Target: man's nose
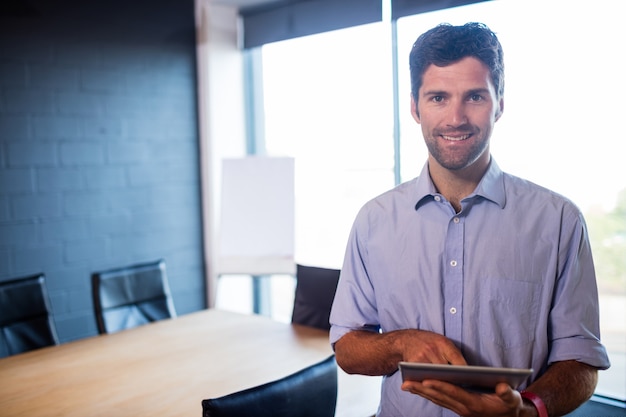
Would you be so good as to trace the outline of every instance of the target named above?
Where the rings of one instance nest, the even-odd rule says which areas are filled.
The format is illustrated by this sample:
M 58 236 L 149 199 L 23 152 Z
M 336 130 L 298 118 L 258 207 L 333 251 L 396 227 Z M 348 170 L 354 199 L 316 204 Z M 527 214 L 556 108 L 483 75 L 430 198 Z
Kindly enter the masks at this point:
M 452 100 L 448 107 L 447 124 L 454 127 L 463 125 L 467 124 L 468 120 L 467 115 L 467 110 L 464 102 L 456 100 Z

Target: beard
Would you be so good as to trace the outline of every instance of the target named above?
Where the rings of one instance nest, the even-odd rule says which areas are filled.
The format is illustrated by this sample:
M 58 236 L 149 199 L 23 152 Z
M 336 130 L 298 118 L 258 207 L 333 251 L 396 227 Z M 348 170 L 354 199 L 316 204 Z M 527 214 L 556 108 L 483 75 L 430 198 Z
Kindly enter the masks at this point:
M 440 137 L 447 134 L 445 130 L 433 129 L 432 134 L 428 135 L 424 131 L 425 142 L 429 152 L 436 161 L 443 167 L 449 170 L 455 171 L 461 170 L 470 166 L 480 158 L 488 148 L 489 144 L 489 136 L 488 132 L 482 132 L 474 126 L 463 126 L 453 131 L 457 135 L 461 132 L 472 135 L 468 140 L 472 141 L 471 145 L 464 144 L 461 148 L 454 150 L 447 146 L 444 146 L 441 141 L 446 141 Z

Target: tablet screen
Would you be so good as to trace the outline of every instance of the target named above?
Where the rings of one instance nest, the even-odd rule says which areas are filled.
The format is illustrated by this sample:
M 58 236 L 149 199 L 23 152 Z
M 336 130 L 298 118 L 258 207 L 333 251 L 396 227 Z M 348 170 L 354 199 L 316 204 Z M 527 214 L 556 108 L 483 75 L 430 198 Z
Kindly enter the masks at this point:
M 478 391 L 485 391 L 492 392 L 496 385 L 501 382 L 507 382 L 513 389 L 518 387 L 533 373 L 532 369 L 505 368 L 474 366 L 462 366 L 431 364 L 407 362 L 400 362 L 398 366 L 404 380 L 422 381 L 428 379 L 439 380 L 455 384 L 469 390 Z

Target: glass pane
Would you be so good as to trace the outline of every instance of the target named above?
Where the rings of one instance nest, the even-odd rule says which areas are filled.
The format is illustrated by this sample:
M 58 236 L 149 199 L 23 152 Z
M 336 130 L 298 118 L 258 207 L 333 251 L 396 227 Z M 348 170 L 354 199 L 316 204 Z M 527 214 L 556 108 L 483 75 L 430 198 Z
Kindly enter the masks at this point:
M 508 0 L 485 2 L 469 6 L 403 18 L 398 24 L 400 98 L 406 96 L 406 111 L 401 112 L 401 155 L 403 181 L 416 176 L 425 160 L 426 151 L 419 128 L 409 114 L 410 86 L 408 68 L 408 56 L 412 44 L 420 33 L 441 22 L 461 24 L 471 20 L 485 23 L 498 34 L 504 49 L 506 70 L 505 111 L 496 126 L 492 140 L 492 152 L 502 169 L 545 186 L 569 197 L 582 209 L 586 217 L 595 258 L 600 294 L 602 339 L 609 351 L 612 367 L 607 371 L 600 372 L 599 394 L 626 399 L 626 235 L 626 166 L 621 148 L 624 136 L 620 128 L 614 128 L 622 122 L 626 84 L 622 62 L 624 33 L 622 6 L 613 0 L 584 1 L 580 0 Z
M 253 294 L 252 277 L 249 275 L 237 275 L 231 274 L 219 276 L 217 283 L 217 289 L 216 308 L 226 310 L 238 312 L 245 314 L 249 314 L 253 313 Z
M 265 137 L 266 151 L 269 156 L 295 156 L 296 176 L 296 258 L 297 263 L 337 268 L 341 266 L 348 234 L 357 211 L 366 201 L 394 185 L 393 168 L 393 105 L 389 24 L 377 23 L 265 45 L 262 50 Z

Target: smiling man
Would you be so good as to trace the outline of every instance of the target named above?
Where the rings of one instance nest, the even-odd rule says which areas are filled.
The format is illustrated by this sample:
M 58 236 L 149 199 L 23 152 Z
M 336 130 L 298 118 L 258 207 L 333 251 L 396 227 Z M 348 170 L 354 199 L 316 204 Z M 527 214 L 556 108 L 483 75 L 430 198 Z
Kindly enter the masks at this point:
M 378 417 L 495 416 L 559 416 L 569 412 L 591 397 L 597 381 L 597 370 L 609 367 L 608 357 L 599 339 L 598 300 L 593 262 L 584 220 L 578 208 L 569 200 L 549 190 L 501 171 L 489 152 L 491 133 L 504 108 L 504 70 L 502 48 L 495 34 L 483 24 L 471 23 L 461 26 L 439 25 L 419 37 L 411 50 L 411 113 L 421 128 L 430 155 L 419 176 L 366 203 L 357 216 L 352 229 L 331 314 L 331 340 L 339 365 L 348 373 L 384 376 Z M 535 369 L 530 379 L 517 388 L 501 382 L 492 393 L 475 393 L 441 381 L 403 382 L 397 369 L 400 361 Z

